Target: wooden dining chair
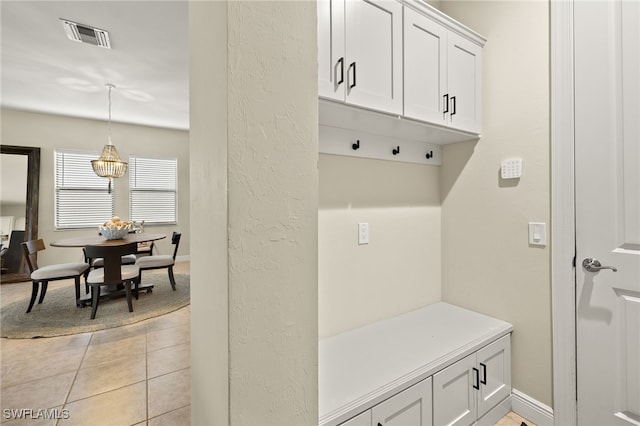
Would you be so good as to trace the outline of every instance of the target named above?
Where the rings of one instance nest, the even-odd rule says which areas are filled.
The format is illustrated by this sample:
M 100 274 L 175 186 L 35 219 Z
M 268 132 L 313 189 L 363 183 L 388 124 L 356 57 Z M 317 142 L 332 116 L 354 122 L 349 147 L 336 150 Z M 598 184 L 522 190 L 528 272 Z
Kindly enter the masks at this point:
M 80 278 L 89 267 L 88 263 L 69 263 L 50 265 L 39 267 L 37 261 L 35 254 L 38 252 L 46 249 L 45 242 L 41 239 L 22 242 L 22 247 L 29 271 L 32 282 L 32 292 L 30 302 L 26 314 L 31 311 L 42 283 L 42 287 L 38 304 L 42 303 L 46 294 L 49 281 L 68 279 L 74 278 L 75 286 L 76 306 L 79 306 L 80 292 Z
M 152 255 L 138 258 L 135 264 L 140 270 L 140 279 L 135 284 L 135 288 L 134 292 L 137 299 L 138 295 L 138 288 L 142 275 L 142 271 L 167 268 L 170 282 L 173 290 L 176 291 L 176 286 L 173 269 L 181 237 L 181 233 L 173 232 L 172 237 L 172 243 L 174 246 L 173 255 Z
M 124 286 L 129 312 L 133 312 L 132 295 L 131 285 L 139 280 L 139 268 L 135 265 L 122 265 L 122 256 L 133 253 L 137 250 L 137 244 L 135 243 L 120 245 L 89 245 L 85 247 L 86 255 L 90 258 L 104 258 L 104 267 L 100 268 L 94 269 L 88 274 L 87 283 L 91 288 L 91 296 L 92 304 L 91 319 L 95 319 L 100 298 L 102 286 L 110 286 L 113 293 L 122 292 L 118 287 Z

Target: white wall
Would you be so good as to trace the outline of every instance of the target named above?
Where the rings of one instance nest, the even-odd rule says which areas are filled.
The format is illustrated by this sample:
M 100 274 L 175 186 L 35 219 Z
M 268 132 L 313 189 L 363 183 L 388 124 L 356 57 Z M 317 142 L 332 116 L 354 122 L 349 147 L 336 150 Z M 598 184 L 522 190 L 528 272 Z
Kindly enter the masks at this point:
M 190 159 L 192 239 L 191 269 L 191 424 L 196 425 L 229 425 L 229 314 L 227 187 L 227 4 L 221 1 L 189 1 L 190 90 Z
M 550 263 L 549 247 L 530 247 L 527 241 L 527 222 L 549 222 L 550 197 L 549 180 L 549 2 L 529 1 L 443 1 L 439 4 L 444 12 L 487 37 L 488 41 L 483 51 L 483 136 L 478 142 L 456 144 L 444 147 L 441 179 L 442 211 L 443 300 L 506 320 L 514 325 L 512 356 L 513 387 L 552 407 Z M 523 176 L 517 181 L 500 180 L 499 175 L 500 161 L 513 157 L 523 158 Z
M 88 229 L 56 231 L 54 227 L 54 149 L 72 149 L 97 152 L 98 157 L 107 141 L 108 128 L 105 122 L 100 121 L 6 109 L 2 109 L 2 144 L 41 147 L 39 202 L 38 237 L 44 239 L 48 249 L 38 255 L 38 263 L 42 266 L 49 264 L 82 261 L 83 255 L 81 249 L 58 248 L 47 245 L 55 240 L 88 235 L 96 235 L 97 230 Z M 145 231 L 162 233 L 170 235 L 175 229 L 183 233 L 178 256 L 188 255 L 190 242 L 189 233 L 190 220 L 189 215 L 189 131 L 184 131 L 116 123 L 112 123 L 112 140 L 122 159 L 126 160 L 130 154 L 178 158 L 178 226 L 146 226 Z M 116 197 L 115 204 L 115 213 L 123 218 L 128 218 L 128 174 L 123 178 L 114 180 Z M 170 238 L 156 242 L 157 253 L 170 254 L 172 251 Z
M 320 206 L 318 214 L 319 252 L 319 337 L 328 337 L 379 320 L 397 315 L 440 300 L 441 296 L 441 249 L 439 167 L 397 162 L 328 155 L 322 154 L 320 158 Z M 358 245 L 357 226 L 359 222 L 370 223 L 370 244 Z
M 312 2 L 194 2 L 190 3 L 192 130 L 194 137 L 191 141 L 194 217 L 192 273 L 192 423 L 197 424 L 245 424 L 250 425 L 317 424 L 317 354 L 318 306 L 317 269 L 318 154 L 316 5 Z M 207 225 L 195 231 L 196 219 Z M 213 208 L 208 216 L 199 208 Z

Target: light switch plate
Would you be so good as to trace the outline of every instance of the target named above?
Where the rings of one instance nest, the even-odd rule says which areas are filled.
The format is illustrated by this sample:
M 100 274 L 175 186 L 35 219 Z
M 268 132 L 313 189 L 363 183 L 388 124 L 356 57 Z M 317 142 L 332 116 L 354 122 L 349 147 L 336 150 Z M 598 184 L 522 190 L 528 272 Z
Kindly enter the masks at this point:
M 546 246 L 547 242 L 546 223 L 529 222 L 528 226 L 529 228 L 529 244 L 537 246 Z
M 359 245 L 368 244 L 369 242 L 369 224 L 367 223 L 358 223 L 358 243 Z
M 513 159 L 507 159 L 502 161 L 501 166 L 501 175 L 502 179 L 511 179 L 520 178 L 522 174 L 522 159 L 518 158 Z

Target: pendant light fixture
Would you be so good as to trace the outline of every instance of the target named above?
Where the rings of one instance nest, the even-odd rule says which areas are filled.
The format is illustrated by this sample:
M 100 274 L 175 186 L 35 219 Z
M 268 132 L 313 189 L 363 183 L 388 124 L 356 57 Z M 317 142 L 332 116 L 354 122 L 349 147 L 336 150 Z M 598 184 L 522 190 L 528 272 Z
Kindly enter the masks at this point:
M 111 91 L 115 86 L 112 84 L 105 84 L 108 88 L 108 98 L 109 102 L 108 119 L 109 130 L 108 135 L 108 143 L 104 147 L 101 155 L 98 160 L 92 160 L 91 162 L 94 172 L 101 177 L 105 177 L 109 179 L 108 187 L 109 193 L 111 193 L 112 183 L 112 179 L 122 177 L 126 173 L 128 164 L 120 159 L 115 146 L 112 144 L 111 137 Z

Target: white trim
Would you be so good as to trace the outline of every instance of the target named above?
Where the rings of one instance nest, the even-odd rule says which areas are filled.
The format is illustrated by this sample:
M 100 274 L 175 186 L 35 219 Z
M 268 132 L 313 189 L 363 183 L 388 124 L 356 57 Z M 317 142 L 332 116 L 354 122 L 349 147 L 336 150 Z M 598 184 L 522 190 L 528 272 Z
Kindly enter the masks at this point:
M 577 424 L 576 368 L 575 301 L 575 273 L 572 264 L 575 252 L 574 139 L 574 90 L 573 57 L 573 0 L 551 0 L 550 7 L 551 39 L 551 222 L 551 265 L 552 303 L 554 419 L 557 425 L 569 426 Z
M 511 397 L 512 411 L 524 418 L 532 422 L 538 426 L 554 425 L 554 414 L 552 409 L 548 406 L 513 388 Z

